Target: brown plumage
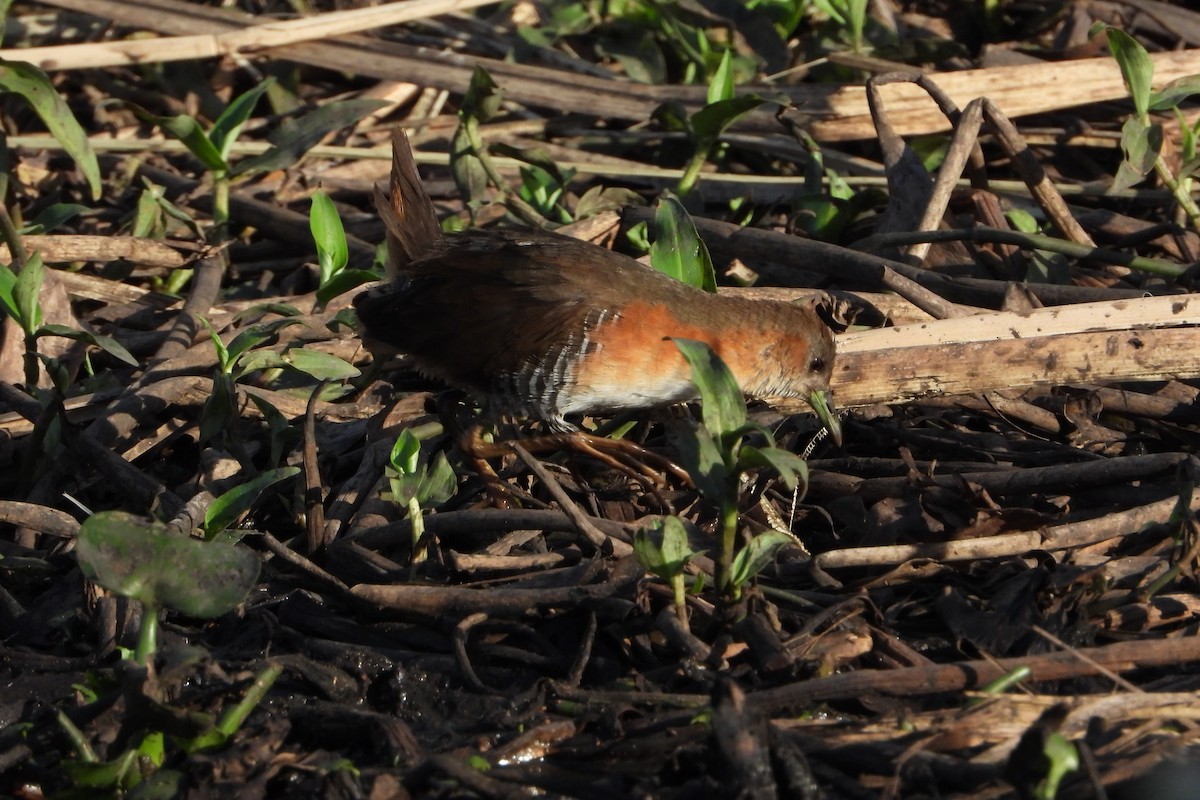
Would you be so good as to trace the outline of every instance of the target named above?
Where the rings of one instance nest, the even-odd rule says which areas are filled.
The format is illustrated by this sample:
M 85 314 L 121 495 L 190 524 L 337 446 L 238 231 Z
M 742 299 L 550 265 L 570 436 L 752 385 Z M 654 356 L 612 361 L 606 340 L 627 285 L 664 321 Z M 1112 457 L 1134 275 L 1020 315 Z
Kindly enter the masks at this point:
M 633 259 L 589 243 L 546 232 L 522 230 L 473 230 L 447 236 L 440 232 L 432 204 L 422 186 L 405 136 L 395 136 L 390 202 L 379 193 L 376 202 L 387 227 L 393 281 L 358 295 L 354 303 L 369 338 L 410 356 L 421 371 L 466 391 L 492 411 L 535 417 L 565 430 L 564 415 L 601 414 L 648 408 L 696 398 L 689 368 L 670 337 L 706 341 L 727 363 L 746 393 L 790 410 L 799 399 L 818 407 L 826 403 L 834 354 L 833 332 L 823 320 L 827 300 L 795 304 L 718 296 L 686 286 Z M 825 413 L 826 422 L 837 436 L 836 423 Z

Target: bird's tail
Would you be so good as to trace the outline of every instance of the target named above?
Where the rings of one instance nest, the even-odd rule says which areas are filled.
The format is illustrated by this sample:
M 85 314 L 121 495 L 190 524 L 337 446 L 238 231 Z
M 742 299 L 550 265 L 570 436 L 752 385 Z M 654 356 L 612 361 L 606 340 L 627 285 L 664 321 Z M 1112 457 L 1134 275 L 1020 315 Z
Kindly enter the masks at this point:
M 435 250 L 440 244 L 443 236 L 432 201 L 425 189 L 417 169 L 408 138 L 401 128 L 395 128 L 392 139 L 393 155 L 388 198 L 379 186 L 375 186 L 375 206 L 386 226 L 388 247 L 387 278 L 393 279 L 407 268 L 410 263 Z

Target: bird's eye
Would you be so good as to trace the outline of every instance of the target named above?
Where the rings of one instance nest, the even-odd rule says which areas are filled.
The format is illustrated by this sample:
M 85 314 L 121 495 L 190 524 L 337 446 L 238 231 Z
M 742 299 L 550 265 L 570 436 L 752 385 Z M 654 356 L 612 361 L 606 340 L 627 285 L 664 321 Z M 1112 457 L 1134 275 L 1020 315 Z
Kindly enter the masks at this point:
M 819 357 L 813 359 L 810 364 L 810 371 L 816 373 L 821 372 L 825 369 L 826 363 L 825 359 Z

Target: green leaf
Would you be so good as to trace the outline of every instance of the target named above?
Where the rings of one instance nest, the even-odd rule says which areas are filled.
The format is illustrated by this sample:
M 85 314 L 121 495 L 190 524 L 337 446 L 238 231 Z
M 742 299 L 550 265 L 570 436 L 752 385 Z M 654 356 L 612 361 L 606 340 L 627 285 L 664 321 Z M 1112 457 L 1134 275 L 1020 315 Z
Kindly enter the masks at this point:
M 351 364 L 340 358 L 331 354 L 306 348 L 293 348 L 284 354 L 283 359 L 288 365 L 319 380 L 328 380 L 332 381 L 349 379 L 361 374 L 359 370 Z
M 1078 770 L 1081 763 L 1078 751 L 1075 746 L 1060 733 L 1054 732 L 1047 735 L 1043 752 L 1049 763 L 1046 777 L 1035 788 L 1034 796 L 1040 800 L 1055 800 L 1062 780 L 1068 773 Z
M 245 512 L 251 508 L 259 496 L 266 488 L 290 478 L 300 473 L 300 467 L 291 466 L 265 471 L 251 481 L 233 488 L 214 500 L 207 510 L 202 527 L 207 537 L 211 537 L 231 526 Z
M 229 104 L 215 121 L 207 136 L 218 152 L 221 159 L 227 164 L 230 150 L 239 135 L 242 128 L 249 119 L 260 98 L 271 86 L 275 80 L 269 77 L 258 85 L 235 98 Z
M 411 430 L 406 428 L 399 435 L 390 453 L 389 464 L 401 474 L 410 475 L 416 472 L 419 461 L 421 442 Z
M 239 175 L 285 169 L 294 165 L 329 133 L 359 122 L 362 118 L 386 105 L 383 101 L 366 99 L 354 99 L 328 103 L 297 119 L 286 121 L 268 136 L 268 141 L 274 146 L 261 154 L 238 161 L 231 170 L 232 174 Z
M 807 492 L 808 476 L 807 463 L 796 454 L 778 447 L 759 447 L 745 446 L 739 451 L 738 462 L 738 469 L 761 468 L 768 468 L 776 471 L 789 490 L 800 489 L 801 496 Z
M 6 315 L 19 321 L 19 316 L 15 300 L 14 292 L 18 277 L 8 265 L 0 265 L 0 302 Z
M 24 98 L 41 119 L 50 133 L 77 164 L 87 181 L 93 199 L 99 199 L 102 192 L 100 173 L 97 159 L 86 133 L 75 118 L 67 104 L 55 89 L 47 74 L 29 63 L 15 61 L 2 61 L 0 65 L 0 91 L 16 94 Z
M 779 548 L 794 541 L 789 535 L 776 531 L 768 531 L 751 539 L 749 543 L 735 555 L 731 568 L 731 583 L 735 586 L 743 586 L 773 560 Z
M 366 270 L 344 270 L 337 273 L 316 291 L 317 311 L 321 310 L 333 299 L 360 286 L 379 280 L 380 276 L 373 272 Z
M 296 317 L 303 316 L 302 312 L 295 306 L 287 303 L 275 302 L 264 302 L 256 304 L 236 313 L 232 318 L 234 322 L 240 322 L 246 318 L 268 314 L 272 314 L 282 317 Z
M 438 452 L 434 459 L 432 466 L 426 469 L 425 474 L 421 482 L 417 498 L 422 505 L 440 505 L 453 497 L 457 487 L 457 478 L 444 452 Z
M 460 117 L 470 118 L 482 122 L 488 122 L 499 110 L 503 100 L 503 92 L 494 81 L 486 70 L 477 65 L 473 71 L 468 90 L 464 96 L 459 112 Z
M 217 372 L 213 378 L 213 389 L 203 407 L 200 423 L 200 437 L 203 442 L 219 441 L 230 429 L 236 417 L 237 403 L 236 391 L 231 377 L 223 372 Z
M 1145 48 L 1134 38 L 1120 29 L 1109 27 L 1105 31 L 1111 51 L 1117 62 L 1139 118 L 1144 119 L 1148 113 L 1150 103 L 1153 74 L 1153 64 Z
M 1116 192 L 1132 187 L 1143 180 L 1153 169 L 1163 144 L 1163 133 L 1162 126 L 1158 124 L 1146 125 L 1138 117 L 1130 117 L 1122 127 L 1121 145 L 1124 155 L 1109 191 Z
M 113 338 L 105 335 L 100 335 L 87 331 L 79 330 L 56 324 L 42 325 L 35 333 L 36 336 L 55 336 L 88 343 L 97 347 L 130 366 L 137 367 L 139 363 L 126 348 Z
M 232 364 L 249 351 L 265 343 L 274 339 L 278 332 L 284 328 L 304 323 L 301 319 L 290 317 L 267 321 L 248 326 L 237 334 L 227 345 L 228 361 Z
M 196 119 L 188 115 L 180 115 L 168 117 L 155 115 L 135 105 L 130 104 L 131 109 L 142 120 L 158 126 L 182 142 L 187 148 L 202 164 L 208 170 L 214 172 L 224 172 L 228 170 L 228 163 L 204 131 Z
M 646 570 L 666 580 L 682 575 L 688 561 L 697 554 L 689 547 L 689 531 L 687 523 L 675 516 L 666 516 L 642 527 L 635 534 L 634 545 L 635 555 Z
M 650 249 L 651 263 L 655 269 L 688 285 L 709 292 L 716 292 L 715 271 L 707 248 L 697 232 L 689 214 L 677 198 L 667 193 L 660 198 L 655 217 L 656 238 Z
M 38 214 L 31 224 L 26 227 L 22 232 L 32 234 L 53 231 L 78 215 L 89 212 L 91 209 L 84 205 L 72 203 L 57 203 L 48 207 Z
M 286 438 L 291 429 L 288 420 L 274 405 L 264 398 L 248 391 L 247 395 L 264 417 L 269 435 L 269 452 L 268 463 L 272 465 L 277 464 L 281 459 Z
M 76 554 L 81 570 L 91 580 L 117 594 L 141 601 L 151 609 L 168 608 L 194 617 L 211 618 L 227 613 L 242 602 L 257 580 L 260 564 L 258 556 L 243 547 L 180 537 L 163 524 L 118 511 L 93 514 L 81 526 L 77 541 Z
M 463 121 L 456 130 L 451 142 L 450 157 L 450 167 L 457 188 L 464 201 L 471 206 L 479 205 L 485 195 L 488 185 L 487 172 L 481 160 L 476 153 L 470 128 L 476 124 L 471 118 Z
M 707 343 L 689 339 L 673 337 L 675 343 L 691 367 L 693 379 L 700 393 L 702 406 L 702 418 L 705 426 L 714 436 L 723 437 L 742 428 L 747 419 L 744 397 L 731 371 Z
M 707 106 L 718 102 L 732 99 L 734 95 L 734 84 L 732 62 L 732 54 L 730 49 L 726 49 L 722 55 L 721 60 L 710 81 L 707 90 Z
M 1150 97 L 1149 109 L 1153 111 L 1164 111 L 1176 107 L 1185 100 L 1194 95 L 1200 94 L 1200 75 L 1191 75 L 1176 79 L 1167 84 L 1161 91 L 1153 92 Z
M 199 319 L 209 332 L 211 341 L 213 342 L 219 368 L 221 373 L 230 373 L 232 366 L 232 360 L 229 355 L 228 349 L 222 341 L 216 330 L 206 318 L 202 316 Z
M 316 247 L 320 269 L 319 286 L 325 286 L 331 278 L 346 266 L 349 256 L 347 240 L 342 222 L 335 205 L 326 193 L 319 190 L 312 195 L 310 214 L 310 229 Z
M 42 309 L 40 303 L 40 293 L 44 275 L 44 266 L 39 253 L 35 251 L 29 255 L 23 268 L 17 277 L 12 293 L 16 319 L 26 334 L 33 334 L 41 324 L 42 318 Z
M 700 147 L 708 150 L 729 125 L 745 114 L 766 102 L 763 98 L 753 95 L 747 95 L 720 101 L 706 106 L 695 113 L 691 118 L 691 128 Z
M 721 451 L 712 433 L 703 425 L 681 421 L 667 428 L 668 439 L 680 454 L 680 460 L 702 496 L 716 503 L 724 503 L 731 477 L 725 456 Z

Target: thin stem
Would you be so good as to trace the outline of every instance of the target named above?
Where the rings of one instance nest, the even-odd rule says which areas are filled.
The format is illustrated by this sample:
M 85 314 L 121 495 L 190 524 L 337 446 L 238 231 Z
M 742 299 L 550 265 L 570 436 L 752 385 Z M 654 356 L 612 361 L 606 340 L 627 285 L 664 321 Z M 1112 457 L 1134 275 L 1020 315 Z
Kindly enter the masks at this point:
M 721 511 L 721 527 L 719 551 L 717 557 L 715 578 L 718 589 L 724 595 L 732 597 L 731 572 L 738 521 L 738 512 L 736 492 L 732 499 L 723 503 Z
M 134 658 L 137 664 L 148 667 L 156 651 L 160 608 L 144 603 L 138 642 L 135 651 Z

